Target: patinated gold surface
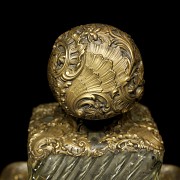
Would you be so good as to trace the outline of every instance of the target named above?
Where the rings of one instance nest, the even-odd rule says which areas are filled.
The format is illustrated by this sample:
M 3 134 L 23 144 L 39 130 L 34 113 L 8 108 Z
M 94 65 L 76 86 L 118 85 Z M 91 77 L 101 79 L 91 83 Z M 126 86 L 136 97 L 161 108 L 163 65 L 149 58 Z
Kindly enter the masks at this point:
M 179 180 L 180 178 L 180 167 L 177 166 L 172 164 L 163 164 L 161 170 L 159 178 L 161 180 Z
M 163 179 L 166 172 L 164 168 L 160 171 L 163 163 L 164 149 L 164 145 L 156 124 L 148 108 L 138 102 L 143 94 L 144 78 L 143 80 L 144 70 L 140 53 L 132 38 L 126 33 L 115 27 L 104 24 L 87 24 L 72 28 L 59 36 L 55 42 L 48 63 L 48 79 L 50 87 L 57 101 L 52 103 L 41 104 L 33 109 L 28 130 L 28 163 L 28 179 L 50 179 L 54 180 L 61 179 L 101 179 L 105 180 L 128 179 L 134 179 L 138 180 L 147 179 L 153 179 L 158 180 L 160 176 Z
M 28 175 L 27 162 L 23 161 L 18 161 L 20 162 L 14 162 L 7 165 L 0 174 L 0 180 L 26 180 L 28 179 Z
M 148 151 L 152 151 L 162 160 L 164 152 L 163 142 L 156 125 L 152 118 L 148 108 L 138 103 L 136 103 L 132 109 L 128 112 L 122 115 L 117 116 L 107 121 L 105 125 L 100 124 L 99 128 L 95 123 L 96 128 L 92 127 L 92 121 L 86 123 L 82 119 L 78 119 L 67 114 L 62 110 L 58 103 L 41 104 L 38 107 L 34 108 L 30 123 L 29 130 L 28 145 L 29 163 L 35 167 L 36 162 L 45 158 L 49 155 L 64 154 L 74 156 L 91 156 L 95 157 L 104 155 L 108 151 L 116 153 L 123 151 L 135 152 L 141 149 L 144 149 Z
M 96 119 L 104 119 L 109 118 L 127 111 L 132 108 L 134 103 L 141 98 L 143 91 L 143 74 L 144 72 L 143 65 L 140 53 L 132 38 L 126 33 L 112 26 L 103 24 L 87 24 L 85 25 L 77 26 L 59 36 L 55 42 L 48 64 L 48 77 L 50 86 L 57 100 L 61 106 L 67 113 L 76 117 L 95 120 Z

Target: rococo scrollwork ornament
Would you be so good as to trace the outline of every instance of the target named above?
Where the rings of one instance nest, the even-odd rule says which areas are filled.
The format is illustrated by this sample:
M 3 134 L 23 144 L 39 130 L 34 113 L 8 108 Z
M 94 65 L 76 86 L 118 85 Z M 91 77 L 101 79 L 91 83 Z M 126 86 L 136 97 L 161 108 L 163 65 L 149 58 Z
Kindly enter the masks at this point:
M 28 157 L 27 164 L 22 162 L 23 174 L 12 170 L 18 167 L 14 164 L 8 169 L 4 170 L 0 180 L 7 180 L 8 176 L 19 178 L 23 176 L 30 180 L 36 179 L 53 180 L 120 180 L 146 180 L 165 180 L 168 178 L 175 177 L 180 171 L 177 167 L 163 165 L 164 149 L 164 143 L 149 109 L 145 106 L 139 103 L 144 91 L 144 68 L 140 52 L 130 35 L 115 27 L 105 24 L 96 23 L 81 25 L 73 28 L 60 35 L 55 42 L 47 66 L 47 72 L 50 88 L 55 97 L 57 102 L 42 104 L 33 108 L 29 124 L 27 145 L 28 153 Z M 24 171 L 25 164 L 28 168 L 28 171 Z
M 135 102 L 141 98 L 143 91 L 143 86 L 144 82 L 143 77 L 143 65 L 140 53 L 138 49 L 130 36 L 124 32 L 112 26 L 100 24 L 90 24 L 76 27 L 66 32 L 58 37 L 53 47 L 48 67 L 48 77 L 51 88 L 62 108 L 69 114 L 79 118 L 90 119 L 106 119 L 127 111 L 132 108 Z

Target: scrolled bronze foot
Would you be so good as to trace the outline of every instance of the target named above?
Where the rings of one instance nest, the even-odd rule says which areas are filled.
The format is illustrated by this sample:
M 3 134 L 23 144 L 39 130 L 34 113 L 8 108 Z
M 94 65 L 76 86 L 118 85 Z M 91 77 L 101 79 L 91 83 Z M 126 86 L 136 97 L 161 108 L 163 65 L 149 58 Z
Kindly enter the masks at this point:
M 26 180 L 28 179 L 28 175 L 27 162 L 23 161 L 18 161 L 20 162 L 13 162 L 7 165 L 2 171 L 0 175 L 0 180 Z

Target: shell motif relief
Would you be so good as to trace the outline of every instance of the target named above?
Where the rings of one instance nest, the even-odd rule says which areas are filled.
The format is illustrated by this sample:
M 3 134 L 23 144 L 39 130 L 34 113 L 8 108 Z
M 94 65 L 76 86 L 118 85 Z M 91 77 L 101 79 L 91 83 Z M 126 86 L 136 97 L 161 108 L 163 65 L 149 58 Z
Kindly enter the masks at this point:
M 142 96 L 144 83 L 143 76 L 144 72 L 143 65 L 140 53 L 132 38 L 126 33 L 112 26 L 104 24 L 87 24 L 85 25 L 77 26 L 59 36 L 55 42 L 48 63 L 48 78 L 50 87 L 55 97 L 63 109 L 70 115 L 80 118 L 97 120 L 110 118 L 119 114 L 129 111 L 133 106 Z

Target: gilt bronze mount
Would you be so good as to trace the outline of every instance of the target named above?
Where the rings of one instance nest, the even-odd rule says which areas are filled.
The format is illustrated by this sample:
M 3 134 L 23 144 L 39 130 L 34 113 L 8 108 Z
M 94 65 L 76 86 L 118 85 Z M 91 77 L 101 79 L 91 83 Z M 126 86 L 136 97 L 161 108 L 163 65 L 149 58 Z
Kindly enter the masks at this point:
M 48 80 L 53 93 L 62 108 L 70 115 L 80 118 L 96 120 L 106 119 L 125 112 L 131 109 L 136 101 L 141 98 L 143 91 L 143 72 L 144 74 L 142 59 L 139 50 L 130 36 L 124 32 L 112 26 L 101 24 L 89 24 L 87 25 L 79 26 L 72 29 L 59 36 L 55 42 L 48 64 Z
M 164 151 L 164 144 L 155 122 L 148 107 L 139 103 L 144 91 L 144 70 L 143 63 L 140 52 L 130 35 L 115 27 L 105 24 L 95 23 L 82 25 L 73 28 L 60 35 L 54 43 L 47 67 L 48 81 L 53 94 L 57 102 L 42 104 L 33 108 L 28 130 L 28 140 L 27 144 L 28 154 L 28 162 L 27 160 L 28 173 L 24 172 L 27 179 L 50 180 L 64 179 L 65 180 L 93 180 L 97 179 L 110 180 L 140 180 L 145 179 L 150 180 L 167 179 L 164 174 L 171 171 L 163 163 Z
M 34 109 L 30 122 L 29 128 L 28 149 L 28 163 L 30 179 L 35 179 L 40 177 L 46 179 L 88 179 L 134 179 L 157 178 L 160 171 L 163 159 L 164 149 L 162 140 L 155 123 L 152 118 L 148 109 L 144 106 L 138 103 L 143 93 L 144 81 L 143 77 L 144 71 L 142 59 L 139 50 L 130 36 L 126 33 L 112 26 L 103 24 L 88 24 L 75 27 L 59 36 L 55 42 L 48 63 L 48 79 L 50 87 L 58 103 L 40 105 Z

